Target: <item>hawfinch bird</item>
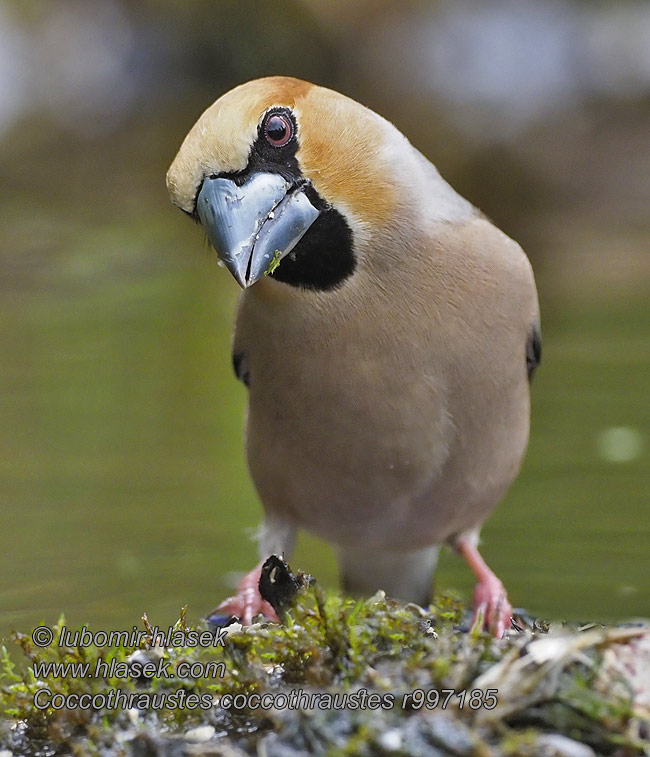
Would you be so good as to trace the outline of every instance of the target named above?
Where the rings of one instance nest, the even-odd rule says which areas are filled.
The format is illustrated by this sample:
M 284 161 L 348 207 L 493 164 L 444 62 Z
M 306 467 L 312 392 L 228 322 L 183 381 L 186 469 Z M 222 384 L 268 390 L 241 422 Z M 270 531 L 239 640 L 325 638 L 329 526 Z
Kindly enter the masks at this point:
M 475 619 L 501 637 L 513 613 L 503 586 L 476 549 L 481 526 L 517 476 L 529 436 L 529 381 L 540 359 L 539 309 L 533 273 L 523 250 L 447 184 L 432 164 L 390 123 L 360 104 L 336 92 L 294 78 L 272 77 L 248 82 L 226 93 L 205 111 L 190 130 L 168 172 L 167 183 L 172 202 L 201 224 L 220 258 L 242 288 L 236 319 L 232 355 L 235 374 L 249 389 L 246 442 L 249 467 L 266 514 L 260 535 L 260 557 L 291 553 L 298 526 L 332 542 L 338 552 L 344 589 L 364 595 L 380 589 L 401 600 L 427 604 L 438 551 L 447 542 L 465 558 L 476 575 Z M 258 594 L 261 562 L 240 584 L 238 593 L 216 608 L 247 623 L 260 611 L 273 619 L 274 611 Z

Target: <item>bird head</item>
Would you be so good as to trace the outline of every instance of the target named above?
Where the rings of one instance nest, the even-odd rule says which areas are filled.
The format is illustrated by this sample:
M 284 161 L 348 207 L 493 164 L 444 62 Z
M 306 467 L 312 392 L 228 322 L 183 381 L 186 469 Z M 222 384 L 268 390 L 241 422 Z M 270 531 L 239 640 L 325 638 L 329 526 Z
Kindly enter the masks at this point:
M 216 251 L 241 286 L 248 287 L 267 274 L 278 280 L 320 290 L 335 288 L 354 271 L 365 238 L 394 217 L 400 194 L 396 186 L 396 149 L 413 148 L 393 126 L 372 111 L 339 93 L 293 78 L 270 77 L 246 83 L 224 94 L 201 115 L 186 137 L 166 176 L 172 202 L 201 223 Z

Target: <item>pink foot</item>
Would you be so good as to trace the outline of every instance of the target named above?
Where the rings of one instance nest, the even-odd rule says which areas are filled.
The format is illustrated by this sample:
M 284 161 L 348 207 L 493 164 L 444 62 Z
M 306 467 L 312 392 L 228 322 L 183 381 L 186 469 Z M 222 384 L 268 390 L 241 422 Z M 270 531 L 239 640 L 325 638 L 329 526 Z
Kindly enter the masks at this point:
M 237 593 L 233 596 L 226 599 L 211 612 L 208 617 L 219 615 L 235 615 L 243 625 L 251 625 L 254 616 L 260 613 L 273 622 L 280 622 L 279 618 L 271 605 L 261 597 L 259 590 L 259 583 L 262 565 L 260 562 L 254 569 L 243 577 L 238 586 Z
M 474 594 L 474 612 L 472 624 L 473 628 L 478 626 L 489 630 L 498 638 L 502 637 L 506 629 L 510 627 L 513 611 L 508 599 L 505 587 L 495 574 L 491 571 L 474 545 L 466 541 L 458 544 L 459 550 L 474 572 L 478 580 Z

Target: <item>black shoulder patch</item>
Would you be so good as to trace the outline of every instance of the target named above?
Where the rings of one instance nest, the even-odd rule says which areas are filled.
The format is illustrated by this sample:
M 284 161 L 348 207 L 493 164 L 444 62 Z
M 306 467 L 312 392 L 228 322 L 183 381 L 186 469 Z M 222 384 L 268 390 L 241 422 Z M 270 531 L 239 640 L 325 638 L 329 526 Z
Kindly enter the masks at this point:
M 526 361 L 528 377 L 529 381 L 531 381 L 535 371 L 539 365 L 541 361 L 542 348 L 541 333 L 539 325 L 535 323 L 529 334 L 526 345 Z
M 250 387 L 250 375 L 245 353 L 244 352 L 240 352 L 232 355 L 234 372 L 237 378 L 244 383 L 246 387 Z

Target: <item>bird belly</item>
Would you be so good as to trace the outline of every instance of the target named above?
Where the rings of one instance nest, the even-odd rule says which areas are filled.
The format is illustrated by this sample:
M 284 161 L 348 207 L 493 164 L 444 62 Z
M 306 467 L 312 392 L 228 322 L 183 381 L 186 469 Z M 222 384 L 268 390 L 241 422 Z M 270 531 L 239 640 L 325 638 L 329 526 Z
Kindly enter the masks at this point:
M 504 493 L 517 472 L 526 444 L 528 429 L 519 429 L 522 408 L 503 408 L 496 398 L 475 397 L 476 403 L 493 403 L 500 418 L 496 425 L 483 418 L 478 429 L 472 428 L 472 390 L 465 385 L 462 400 L 456 398 L 453 391 L 434 365 L 418 365 L 405 371 L 402 356 L 383 347 L 378 353 L 360 350 L 356 340 L 354 355 L 343 342 L 329 349 L 320 345 L 311 356 L 304 343 L 292 350 L 287 342 L 283 351 L 264 350 L 264 356 L 253 362 L 247 430 L 247 452 L 252 475 L 266 511 L 287 518 L 315 534 L 342 546 L 361 542 L 367 546 L 406 549 L 439 543 L 482 522 Z M 526 394 L 519 403 L 528 403 Z
M 250 469 L 264 506 L 269 511 L 287 515 L 299 525 L 322 537 L 341 544 L 360 540 L 379 544 L 395 540 L 409 542 L 413 529 L 413 503 L 417 496 L 428 490 L 445 462 L 448 422 L 441 407 L 430 395 L 428 412 L 406 419 L 393 404 L 395 398 L 369 400 L 375 394 L 360 383 L 343 386 L 321 380 L 310 385 L 303 383 L 300 389 L 277 386 L 272 402 L 251 398 L 247 428 L 247 445 Z

